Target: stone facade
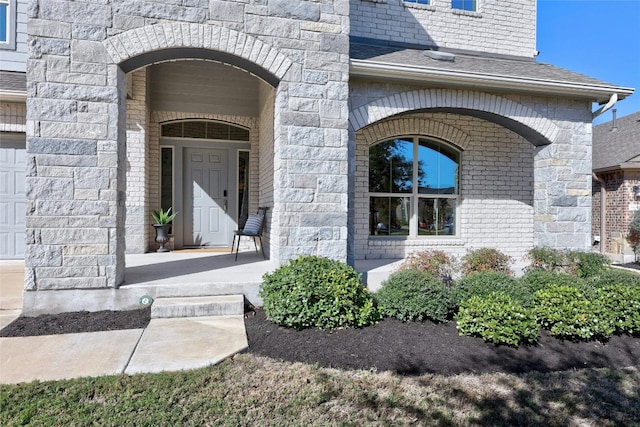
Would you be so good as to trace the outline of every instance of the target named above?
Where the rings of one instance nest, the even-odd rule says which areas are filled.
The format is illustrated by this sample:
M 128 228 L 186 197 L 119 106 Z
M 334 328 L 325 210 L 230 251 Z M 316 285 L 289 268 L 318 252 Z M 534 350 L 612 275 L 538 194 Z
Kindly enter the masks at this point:
M 355 77 L 349 70 L 349 39 L 375 39 L 382 43 L 405 43 L 494 55 L 535 57 L 535 1 L 481 2 L 478 12 L 451 11 L 450 2 L 434 0 L 427 7 L 397 0 L 251 0 L 153 1 L 131 0 L 82 1 L 50 0 L 30 2 L 27 77 L 27 232 L 25 313 L 38 304 L 40 310 L 123 308 L 138 304 L 117 289 L 124 279 L 124 252 L 147 252 L 155 247 L 150 213 L 161 205 L 161 125 L 186 120 L 209 120 L 238 126 L 249 131 L 249 141 L 243 141 L 251 156 L 249 211 L 268 206 L 266 252 L 277 265 L 300 255 L 318 255 L 351 262 L 362 259 L 401 258 L 413 251 L 436 248 L 458 255 L 477 247 L 497 247 L 517 259 L 535 245 L 588 250 L 591 243 L 591 98 L 573 97 L 513 90 L 484 89 L 465 83 L 457 87 L 392 76 Z M 460 175 L 456 235 L 439 238 L 392 239 L 369 235 L 369 148 L 386 139 L 415 134 L 443 141 L 460 152 Z M 225 112 L 224 101 L 206 100 L 196 108 L 154 108 L 152 73 L 156 64 L 175 61 L 212 61 L 249 74 L 256 84 L 252 100 L 234 100 L 244 113 Z M 233 85 L 232 71 L 219 77 Z M 3 105 L 3 115 L 19 115 Z M 91 294 L 92 303 L 85 303 L 82 293 Z
M 132 73 L 132 98 L 126 103 L 127 84 L 124 71 L 133 71 L 164 58 L 230 60 L 235 66 L 247 69 L 274 87 L 273 95 L 263 90 L 263 117 L 257 117 L 258 132 L 273 136 L 264 148 L 257 146 L 261 138 L 256 135 L 256 153 L 273 153 L 272 189 L 261 188 L 265 200 L 253 200 L 254 205 L 273 199 L 271 234 L 279 237 L 270 241 L 271 258 L 283 261 L 302 253 L 324 255 L 343 260 L 346 256 L 347 199 L 335 194 L 347 187 L 348 7 L 347 0 L 293 3 L 281 0 L 239 2 L 225 1 L 197 2 L 184 5 L 182 1 L 156 3 L 137 1 L 115 1 L 104 4 L 62 1 L 34 2 L 29 12 L 32 25 L 28 69 L 28 202 L 27 289 L 114 288 L 120 284 L 124 270 L 124 231 L 129 227 L 130 245 L 141 249 L 148 240 L 143 222 L 158 191 L 151 185 L 156 153 L 150 140 L 151 113 L 144 105 L 144 74 Z M 308 237 L 320 228 L 331 231 L 316 240 Z M 321 178 L 327 173 L 334 175 L 330 184 Z M 131 142 L 128 160 L 124 141 Z M 131 214 L 125 226 L 125 205 Z M 124 193 L 130 183 L 131 194 Z M 129 183 L 125 176 L 128 164 Z

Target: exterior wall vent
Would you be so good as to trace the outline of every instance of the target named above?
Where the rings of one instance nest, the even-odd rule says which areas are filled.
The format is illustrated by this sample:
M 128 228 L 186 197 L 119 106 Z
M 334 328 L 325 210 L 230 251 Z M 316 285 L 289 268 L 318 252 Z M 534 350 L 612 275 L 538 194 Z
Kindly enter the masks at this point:
M 431 50 L 425 50 L 424 52 L 425 56 L 426 56 L 433 59 L 443 61 L 447 61 L 454 62 L 456 57 L 455 54 L 454 54 L 446 52 Z

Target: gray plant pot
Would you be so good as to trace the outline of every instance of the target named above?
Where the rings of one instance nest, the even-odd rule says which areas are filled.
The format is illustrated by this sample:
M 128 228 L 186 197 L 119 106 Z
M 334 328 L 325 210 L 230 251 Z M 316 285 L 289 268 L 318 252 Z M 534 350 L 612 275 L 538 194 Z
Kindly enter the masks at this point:
M 157 250 L 157 252 L 169 252 L 169 249 L 165 248 L 165 244 L 169 241 L 169 230 L 172 224 L 153 224 L 156 231 L 156 236 L 155 241 L 161 246 Z

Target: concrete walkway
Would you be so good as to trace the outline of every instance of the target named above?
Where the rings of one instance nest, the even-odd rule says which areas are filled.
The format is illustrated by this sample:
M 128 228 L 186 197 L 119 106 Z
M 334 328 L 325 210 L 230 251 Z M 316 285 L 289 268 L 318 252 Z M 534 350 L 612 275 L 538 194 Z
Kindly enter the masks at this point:
M 152 319 L 147 328 L 142 329 L 28 337 L 0 338 L 0 384 L 12 384 L 37 380 L 56 380 L 92 376 L 146 373 L 200 368 L 217 363 L 248 348 L 243 316 L 228 316 Z M 0 318 L 2 328 L 20 315 L 24 263 L 0 261 Z

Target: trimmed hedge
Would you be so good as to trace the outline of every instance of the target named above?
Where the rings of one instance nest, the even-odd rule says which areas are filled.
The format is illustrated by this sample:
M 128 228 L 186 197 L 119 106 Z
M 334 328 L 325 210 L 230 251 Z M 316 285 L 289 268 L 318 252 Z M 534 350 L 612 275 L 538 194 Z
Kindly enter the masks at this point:
M 428 319 L 445 323 L 454 305 L 449 290 L 443 282 L 430 274 L 417 269 L 404 269 L 394 273 L 385 281 L 377 292 L 376 297 L 384 312 L 388 316 L 397 318 L 402 321 L 423 320 Z
M 613 326 L 617 333 L 627 333 L 631 335 L 640 335 L 640 286 L 616 284 L 618 285 L 607 285 L 602 287 L 597 290 L 598 299 L 600 303 L 605 309 L 613 314 Z
M 277 324 L 297 329 L 316 327 L 322 329 L 344 327 L 360 327 L 374 324 L 382 318 L 381 313 L 372 295 L 361 283 L 361 276 L 351 267 L 338 261 L 314 256 L 308 256 L 292 260 L 287 264 L 263 276 L 263 283 L 259 294 L 262 298 L 266 317 Z
M 574 286 L 578 284 L 582 285 L 584 280 L 571 275 L 559 272 L 539 270 L 535 270 L 527 273 L 519 279 L 522 284 L 530 289 L 532 295 L 537 291 L 543 289 L 547 286 L 553 284 L 557 285 Z
M 501 293 L 512 297 L 517 300 L 524 299 L 521 295 L 523 288 L 516 279 L 505 273 L 497 272 L 478 272 L 465 277 L 455 282 L 452 292 L 457 306 L 459 306 L 465 301 L 474 296 L 484 297 L 494 292 Z
M 595 297 L 584 290 L 569 286 L 549 285 L 548 287 L 535 293 L 535 303 L 534 312 L 541 326 L 552 334 L 562 338 L 588 340 L 594 338 L 608 338 L 615 332 L 615 311 L 600 302 L 599 298 Z
M 614 284 L 631 285 L 640 286 L 640 274 L 634 272 L 618 269 L 608 268 L 585 280 L 587 283 L 595 287 L 601 287 Z
M 483 297 L 474 296 L 462 303 L 456 317 L 458 330 L 461 335 L 479 336 L 485 341 L 497 344 L 504 344 L 516 346 L 522 343 L 527 343 L 537 341 L 539 334 L 539 327 L 532 311 L 524 307 L 508 295 L 493 292 Z

